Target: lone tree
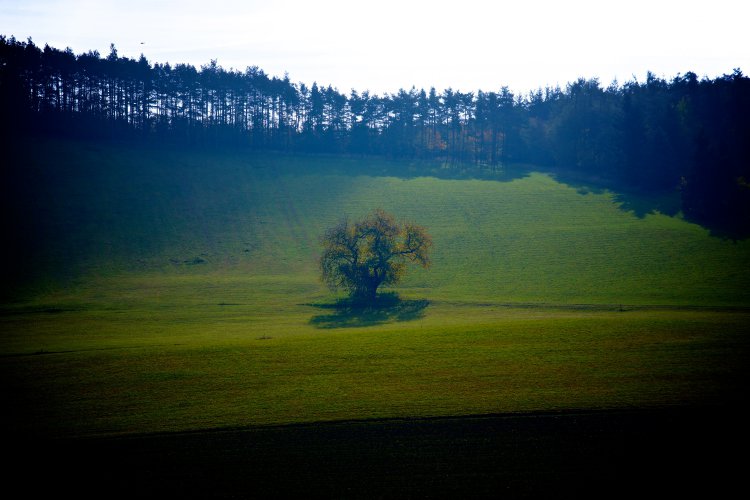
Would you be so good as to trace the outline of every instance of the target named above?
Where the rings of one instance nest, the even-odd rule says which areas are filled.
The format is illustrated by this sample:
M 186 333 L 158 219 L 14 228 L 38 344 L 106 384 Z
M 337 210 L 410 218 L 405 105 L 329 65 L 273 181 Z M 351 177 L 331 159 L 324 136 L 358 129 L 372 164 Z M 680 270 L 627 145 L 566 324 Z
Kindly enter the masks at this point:
M 324 248 L 320 261 L 323 281 L 332 289 L 342 288 L 348 290 L 352 298 L 369 302 L 374 302 L 378 287 L 398 283 L 405 273 L 407 263 L 417 263 L 426 269 L 430 264 L 428 253 L 433 241 L 424 228 L 410 222 L 397 223 L 394 216 L 378 208 L 362 220 L 353 223 L 345 219 L 335 226 L 327 230 L 321 241 Z

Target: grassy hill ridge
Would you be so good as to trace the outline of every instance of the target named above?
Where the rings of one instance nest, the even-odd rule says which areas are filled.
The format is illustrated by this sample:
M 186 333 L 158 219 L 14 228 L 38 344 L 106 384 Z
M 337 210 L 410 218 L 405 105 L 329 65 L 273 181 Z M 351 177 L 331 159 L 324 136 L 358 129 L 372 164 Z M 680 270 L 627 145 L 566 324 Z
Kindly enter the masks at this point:
M 655 212 L 642 217 L 623 209 L 616 193 L 583 190 L 560 183 L 545 173 L 527 173 L 508 182 L 362 175 L 362 171 L 381 170 L 369 160 L 195 152 L 169 150 L 143 151 L 122 147 L 52 141 L 32 150 L 13 173 L 11 210 L 19 224 L 21 238 L 6 259 L 24 262 L 23 268 L 38 279 L 53 276 L 77 280 L 123 273 L 167 274 L 210 273 L 238 275 L 294 275 L 312 285 L 317 283 L 318 236 L 343 216 L 357 217 L 378 206 L 426 226 L 435 239 L 434 266 L 429 272 L 413 271 L 403 287 L 434 299 L 515 302 L 693 305 L 750 305 L 750 277 L 745 270 L 750 244 L 712 237 L 701 227 Z

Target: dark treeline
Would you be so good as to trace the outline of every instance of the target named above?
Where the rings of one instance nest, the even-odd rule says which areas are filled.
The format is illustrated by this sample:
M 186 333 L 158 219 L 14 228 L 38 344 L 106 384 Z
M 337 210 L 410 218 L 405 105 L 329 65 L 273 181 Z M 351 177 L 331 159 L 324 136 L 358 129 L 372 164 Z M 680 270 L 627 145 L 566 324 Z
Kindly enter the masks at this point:
M 312 153 L 356 154 L 439 161 L 449 166 L 467 166 L 492 170 L 509 163 L 529 163 L 562 169 L 573 175 L 619 189 L 655 193 L 680 190 L 683 214 L 689 219 L 730 234 L 746 234 L 750 228 L 750 80 L 739 71 L 711 80 L 689 72 L 667 81 L 649 74 L 645 82 L 634 81 L 602 87 L 597 79 L 580 79 L 562 88 L 547 88 L 519 97 L 506 88 L 488 92 L 404 90 L 381 96 L 353 90 L 347 95 L 330 86 L 309 85 L 266 75 L 260 68 L 250 67 L 245 71 L 225 70 L 214 61 L 197 69 L 191 65 L 152 64 L 142 56 L 137 60 L 119 56 L 114 44 L 105 58 L 95 51 L 82 54 L 0 37 L 0 114 L 4 137 L 27 131 L 99 138 L 136 138 L 206 146 L 242 146 L 257 149 Z

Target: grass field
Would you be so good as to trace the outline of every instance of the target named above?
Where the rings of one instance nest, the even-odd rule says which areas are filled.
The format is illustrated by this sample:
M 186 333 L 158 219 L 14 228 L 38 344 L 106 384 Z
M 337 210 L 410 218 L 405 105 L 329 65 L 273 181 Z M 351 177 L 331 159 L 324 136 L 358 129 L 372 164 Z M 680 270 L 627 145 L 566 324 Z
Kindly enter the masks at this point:
M 0 316 L 0 368 L 12 411 L 5 429 L 38 436 L 91 436 L 338 420 L 590 409 L 739 404 L 743 402 L 750 320 L 750 275 L 747 271 L 750 242 L 718 239 L 700 227 L 656 212 L 641 216 L 625 209 L 619 194 L 560 183 L 548 174 L 524 170 L 503 180 L 467 180 L 415 175 L 399 178 L 388 174 L 411 165 L 355 159 L 134 150 L 124 147 L 46 141 L 7 169 L 8 228 L 17 238 L 2 254 L 10 275 Z M 398 290 L 406 307 L 358 314 L 335 309 L 335 297 L 317 281 L 318 235 L 343 216 L 359 216 L 378 206 L 426 226 L 435 241 L 431 270 L 414 270 Z

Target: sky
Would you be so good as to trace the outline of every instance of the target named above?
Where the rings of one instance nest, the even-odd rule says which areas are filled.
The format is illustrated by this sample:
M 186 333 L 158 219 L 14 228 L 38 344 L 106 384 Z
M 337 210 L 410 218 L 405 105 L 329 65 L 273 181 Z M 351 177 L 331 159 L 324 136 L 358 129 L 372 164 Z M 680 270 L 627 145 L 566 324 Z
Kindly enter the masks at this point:
M 498 90 L 505 85 L 519 95 L 546 86 L 563 86 L 579 78 L 597 78 L 605 87 L 612 82 L 645 81 L 647 71 L 668 79 L 689 71 L 711 78 L 730 73 L 736 68 L 750 73 L 750 29 L 746 26 L 750 7 L 742 0 L 627 0 L 516 0 L 512 1 L 444 0 L 179 0 L 0 0 L 0 34 L 22 40 L 31 37 L 36 45 L 71 49 L 77 54 L 96 49 L 105 57 L 114 42 L 120 56 L 138 58 L 142 53 L 152 63 L 188 63 L 199 67 L 215 59 L 223 68 L 243 71 L 249 66 L 257 66 L 272 76 L 283 77 L 287 72 L 293 82 L 328 84 L 347 94 L 351 89 L 379 94 L 394 93 L 403 88 L 450 88 L 465 92 Z

